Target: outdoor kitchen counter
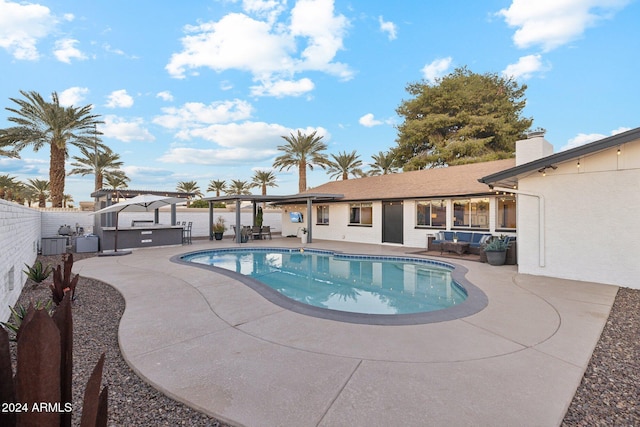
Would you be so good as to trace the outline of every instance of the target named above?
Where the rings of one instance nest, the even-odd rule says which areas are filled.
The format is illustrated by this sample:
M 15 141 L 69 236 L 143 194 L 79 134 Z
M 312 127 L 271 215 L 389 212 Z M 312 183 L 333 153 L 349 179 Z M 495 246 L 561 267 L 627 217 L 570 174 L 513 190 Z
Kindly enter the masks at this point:
M 183 226 L 175 226 L 158 224 L 153 225 L 129 227 L 119 227 L 117 232 L 118 238 L 117 246 L 118 250 L 122 249 L 174 245 L 178 245 L 182 244 L 183 238 Z M 102 235 L 100 241 L 100 248 L 102 251 L 114 249 L 115 231 L 115 227 L 102 227 Z

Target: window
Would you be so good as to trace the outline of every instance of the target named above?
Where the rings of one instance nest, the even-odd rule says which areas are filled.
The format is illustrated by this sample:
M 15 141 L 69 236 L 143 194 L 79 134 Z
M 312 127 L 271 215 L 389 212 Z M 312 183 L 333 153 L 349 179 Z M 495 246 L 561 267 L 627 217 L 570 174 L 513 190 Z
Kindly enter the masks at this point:
M 317 206 L 317 224 L 329 224 L 329 206 L 327 205 L 320 205 L 322 206 Z
M 372 225 L 372 203 L 354 203 L 350 205 L 350 215 L 349 224 L 354 225 Z
M 453 201 L 453 223 L 454 227 L 487 228 L 489 227 L 489 198 L 472 198 L 470 199 L 459 199 Z
M 497 215 L 496 220 L 496 228 L 501 229 L 516 229 L 516 198 L 513 196 L 503 196 L 496 199 L 497 203 L 497 207 L 496 212 Z
M 443 200 L 433 200 L 429 201 L 418 201 L 416 207 L 416 226 L 440 227 L 442 228 L 446 227 L 446 202 Z

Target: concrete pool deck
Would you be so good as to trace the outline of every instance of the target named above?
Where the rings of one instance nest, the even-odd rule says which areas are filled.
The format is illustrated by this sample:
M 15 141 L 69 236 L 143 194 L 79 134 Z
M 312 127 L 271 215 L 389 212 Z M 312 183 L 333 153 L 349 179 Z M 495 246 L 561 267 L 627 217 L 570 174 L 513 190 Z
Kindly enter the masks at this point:
M 203 269 L 169 262 L 172 256 L 190 251 L 243 246 L 301 247 L 298 239 L 277 238 L 240 245 L 228 241 L 194 241 L 194 245 L 136 250 L 128 256 L 89 258 L 75 263 L 73 272 L 107 282 L 122 292 L 127 306 L 120 323 L 119 338 L 122 355 L 137 374 L 170 397 L 234 425 L 255 426 L 420 426 L 429 425 L 554 426 L 561 422 L 577 388 L 611 309 L 617 290 L 614 286 L 517 274 L 515 266 L 496 267 L 475 262 L 454 260 L 469 270 L 466 277 L 486 294 L 490 304 L 479 313 L 460 319 L 420 325 L 387 326 L 352 324 L 302 315 L 277 306 L 233 278 Z M 370 245 L 318 240 L 307 247 L 363 254 L 404 255 L 421 249 L 386 245 Z

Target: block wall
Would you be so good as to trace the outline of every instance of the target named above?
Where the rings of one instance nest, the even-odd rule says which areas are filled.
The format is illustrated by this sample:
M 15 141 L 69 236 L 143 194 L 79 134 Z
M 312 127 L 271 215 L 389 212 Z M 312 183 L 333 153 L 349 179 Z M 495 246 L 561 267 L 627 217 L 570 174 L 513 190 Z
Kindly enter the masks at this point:
M 0 199 L 0 319 L 5 322 L 10 316 L 9 306 L 13 306 L 19 297 L 26 280 L 26 276 L 23 272 L 25 264 L 32 265 L 37 256 L 41 233 L 41 212 L 35 209 L 29 208 Z

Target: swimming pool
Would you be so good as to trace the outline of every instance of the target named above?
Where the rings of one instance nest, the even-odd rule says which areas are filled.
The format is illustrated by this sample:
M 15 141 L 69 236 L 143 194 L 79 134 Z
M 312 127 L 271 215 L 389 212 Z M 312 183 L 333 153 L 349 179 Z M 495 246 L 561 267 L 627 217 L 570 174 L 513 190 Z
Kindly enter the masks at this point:
M 230 248 L 208 251 L 202 251 L 181 255 L 176 261 L 213 269 L 219 272 L 226 271 L 254 289 L 271 301 L 294 311 L 321 317 L 353 322 L 387 324 L 379 318 L 394 319 L 393 324 L 424 323 L 424 314 L 450 310 L 467 302 L 469 295 L 467 288 L 452 277 L 455 270 L 455 265 L 432 260 L 407 257 L 387 257 L 343 254 L 329 251 L 274 248 Z M 452 317 L 445 315 L 436 317 L 445 320 Z

